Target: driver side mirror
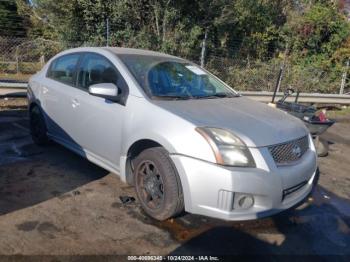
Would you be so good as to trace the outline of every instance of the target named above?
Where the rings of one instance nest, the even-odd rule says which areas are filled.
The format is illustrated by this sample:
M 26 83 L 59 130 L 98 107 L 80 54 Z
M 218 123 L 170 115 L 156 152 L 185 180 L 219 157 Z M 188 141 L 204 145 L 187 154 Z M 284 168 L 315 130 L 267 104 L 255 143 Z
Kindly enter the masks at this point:
M 118 88 L 115 84 L 111 83 L 101 83 L 97 84 L 94 84 L 90 86 L 89 87 L 89 94 L 100 97 L 105 98 L 112 101 L 117 102 L 118 98 L 119 89 Z

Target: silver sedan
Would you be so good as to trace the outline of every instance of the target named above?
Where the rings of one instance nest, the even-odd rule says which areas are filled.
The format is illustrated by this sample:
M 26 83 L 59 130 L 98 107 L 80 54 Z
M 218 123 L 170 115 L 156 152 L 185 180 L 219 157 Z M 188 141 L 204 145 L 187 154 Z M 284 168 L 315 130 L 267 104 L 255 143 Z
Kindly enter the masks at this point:
M 156 219 L 163 220 L 177 215 L 184 211 L 229 220 L 241 220 L 254 219 L 270 215 L 289 208 L 301 202 L 310 193 L 318 175 L 315 149 L 308 131 L 301 121 L 279 110 L 243 97 L 212 74 L 189 61 L 165 54 L 143 50 L 120 48 L 78 48 L 65 51 L 52 58 L 43 69 L 30 79 L 28 92 L 31 134 L 37 144 L 44 145 L 50 140 L 57 142 L 111 172 L 118 174 L 122 180 L 134 186 L 140 203 L 147 214 Z

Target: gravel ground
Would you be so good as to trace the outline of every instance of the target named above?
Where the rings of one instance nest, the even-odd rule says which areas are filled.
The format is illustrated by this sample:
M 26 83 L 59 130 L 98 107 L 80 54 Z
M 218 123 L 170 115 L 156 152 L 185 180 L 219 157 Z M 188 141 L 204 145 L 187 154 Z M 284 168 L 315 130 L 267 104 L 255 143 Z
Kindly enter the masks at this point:
M 319 185 L 307 203 L 297 208 L 272 217 L 255 221 L 241 222 L 226 222 L 205 217 L 187 214 L 162 222 L 157 222 L 147 217 L 141 210 L 137 201 L 129 204 L 122 204 L 119 197 L 125 195 L 135 197 L 134 190 L 119 180 L 117 176 L 102 169 L 56 144 L 43 148 L 33 145 L 29 135 L 25 99 L 0 99 L 0 255 L 111 255 L 115 254 L 144 255 L 190 254 L 195 255 L 261 254 L 336 255 L 350 255 L 350 114 L 341 117 L 338 121 L 324 136 L 331 143 L 329 156 L 319 159 L 321 174 Z

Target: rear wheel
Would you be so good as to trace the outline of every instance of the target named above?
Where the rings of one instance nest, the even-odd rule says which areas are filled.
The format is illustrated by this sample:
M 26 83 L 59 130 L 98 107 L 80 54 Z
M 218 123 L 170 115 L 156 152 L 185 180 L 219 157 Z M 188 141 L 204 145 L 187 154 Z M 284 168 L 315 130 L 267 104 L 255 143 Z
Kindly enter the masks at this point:
M 41 145 L 45 145 L 47 144 L 49 140 L 47 136 L 47 130 L 44 118 L 40 109 L 38 106 L 35 106 L 31 109 L 30 114 L 30 132 L 33 140 L 35 144 Z
M 158 220 L 164 220 L 174 216 L 183 211 L 184 207 L 182 188 L 180 180 L 175 167 L 165 149 L 161 147 L 155 147 L 144 150 L 134 161 L 134 177 L 136 194 L 143 208 L 148 215 Z

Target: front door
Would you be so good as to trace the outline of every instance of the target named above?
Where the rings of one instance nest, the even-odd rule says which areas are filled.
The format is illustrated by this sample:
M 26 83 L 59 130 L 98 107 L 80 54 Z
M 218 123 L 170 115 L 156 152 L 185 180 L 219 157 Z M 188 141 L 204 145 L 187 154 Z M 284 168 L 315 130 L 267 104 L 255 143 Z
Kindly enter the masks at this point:
M 84 151 L 92 156 L 103 164 L 115 169 L 119 169 L 119 162 L 121 151 L 122 130 L 126 112 L 126 106 L 108 100 L 104 98 L 94 96 L 89 94 L 88 89 L 90 85 L 104 83 L 114 83 L 121 91 L 127 88 L 126 83 L 114 65 L 106 58 L 101 55 L 93 53 L 86 53 L 83 58 L 78 69 L 77 78 L 77 86 L 74 98 L 78 105 L 74 108 L 73 113 L 75 119 L 74 128 L 72 135 L 75 141 L 82 147 Z

